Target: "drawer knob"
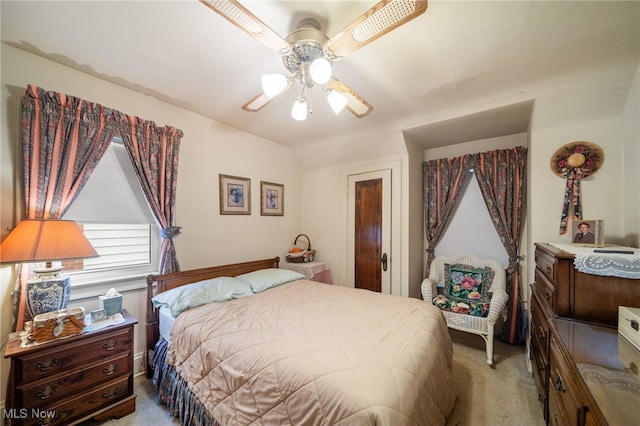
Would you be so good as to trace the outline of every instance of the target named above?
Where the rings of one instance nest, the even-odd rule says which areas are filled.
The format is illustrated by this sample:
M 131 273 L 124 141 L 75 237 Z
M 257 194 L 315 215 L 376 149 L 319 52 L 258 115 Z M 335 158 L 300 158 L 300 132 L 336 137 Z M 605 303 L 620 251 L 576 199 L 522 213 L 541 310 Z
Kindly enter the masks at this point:
M 43 391 L 39 391 L 36 395 L 39 399 L 44 400 L 50 398 L 58 389 L 58 387 L 54 385 L 54 386 L 47 385 Z
M 538 357 L 538 367 L 539 371 L 543 372 L 544 374 L 545 367 L 544 360 L 540 357 Z
M 552 271 L 553 271 L 551 266 L 550 265 L 546 265 L 545 267 L 547 275 L 552 275 Z
M 59 363 L 58 359 L 54 358 L 46 363 L 41 363 L 39 362 L 36 367 L 38 370 L 43 372 L 49 370 Z
M 115 374 L 119 367 L 119 364 L 110 364 L 109 366 L 103 369 L 103 373 L 107 376 L 111 376 L 111 375 Z
M 560 424 L 559 420 L 557 415 L 554 415 L 554 424 L 557 426 L 561 425 Z
M 538 336 L 540 340 L 544 340 L 546 337 L 546 333 L 544 329 L 540 326 Z
M 103 347 L 106 351 L 111 351 L 115 349 L 119 343 L 119 340 L 117 339 L 115 340 L 113 340 L 104 344 Z
M 120 392 L 120 388 L 118 386 L 117 389 L 116 387 L 110 395 L 108 392 L 103 393 L 103 398 L 108 400 L 111 399 L 115 398 Z
M 551 294 L 547 292 L 545 294 L 545 300 L 548 301 L 551 299 Z
M 557 377 L 556 378 L 556 388 L 558 391 L 565 392 L 566 389 L 565 388 L 562 378 L 558 369 L 556 369 L 555 372 Z

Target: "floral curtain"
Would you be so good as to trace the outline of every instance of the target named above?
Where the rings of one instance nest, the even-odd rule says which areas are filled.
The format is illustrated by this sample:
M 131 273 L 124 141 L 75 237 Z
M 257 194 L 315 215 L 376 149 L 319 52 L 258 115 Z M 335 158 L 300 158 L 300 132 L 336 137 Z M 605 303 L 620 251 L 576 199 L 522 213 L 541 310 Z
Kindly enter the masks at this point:
M 521 343 L 525 340 L 522 331 L 522 316 L 519 291 L 520 287 L 520 264 L 519 243 L 521 238 L 526 209 L 526 180 L 527 150 L 524 146 L 515 148 L 475 154 L 472 161 L 476 177 L 491 218 L 497 232 L 509 256 L 509 263 L 506 271 L 507 277 L 507 291 L 509 298 L 502 327 L 502 339 L 510 343 Z
M 60 93 L 46 91 L 30 84 L 22 101 L 21 126 L 21 136 L 23 148 L 24 192 L 27 219 L 60 219 L 69 206 L 80 192 L 106 150 L 116 130 L 112 117 L 113 111 L 100 105 Z M 14 289 L 14 328 L 20 329 L 24 323 L 26 313 L 24 299 L 26 282 L 31 271 L 28 264 L 19 266 L 18 281 Z
M 162 229 L 163 242 L 161 252 L 160 273 L 166 273 L 180 271 L 173 241 L 173 237 L 179 234 L 181 228 L 173 226 L 180 140 L 183 135 L 182 131 L 168 126 L 158 127 L 152 122 L 121 114 L 119 118 L 120 133 L 145 195 L 156 218 Z
M 471 176 L 469 172 L 471 161 L 470 154 L 465 156 L 449 159 L 437 159 L 423 163 L 424 216 L 427 244 L 428 244 L 425 277 L 429 276 L 430 265 L 434 258 L 434 250 L 445 231 L 452 217 Z
M 114 135 L 121 134 L 145 194 L 162 229 L 163 240 L 160 273 L 180 270 L 171 238 L 179 233 L 179 228 L 173 226 L 179 145 L 182 131 L 169 127 L 160 128 L 150 122 L 129 116 L 109 108 L 64 94 L 47 91 L 30 84 L 22 101 L 21 134 L 23 148 L 24 186 L 26 213 L 28 219 L 60 219 L 80 192 L 106 150 Z M 22 328 L 27 314 L 24 299 L 24 290 L 30 271 L 26 263 L 18 268 L 18 280 L 13 291 L 14 311 L 14 330 Z

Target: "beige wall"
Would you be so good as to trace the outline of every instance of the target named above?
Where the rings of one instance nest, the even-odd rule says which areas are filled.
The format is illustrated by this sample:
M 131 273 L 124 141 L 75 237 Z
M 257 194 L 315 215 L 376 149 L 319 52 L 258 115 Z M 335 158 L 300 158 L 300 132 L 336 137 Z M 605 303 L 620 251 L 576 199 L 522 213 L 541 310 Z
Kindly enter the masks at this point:
M 640 129 L 640 68 L 638 68 L 632 85 L 624 112 L 622 140 L 624 145 L 624 164 L 623 166 L 625 183 L 624 188 L 624 227 L 623 232 L 625 245 L 633 247 L 640 247 L 640 241 Z
M 105 105 L 129 114 L 153 121 L 159 125 L 169 125 L 182 129 L 184 133 L 181 144 L 175 225 L 182 227 L 182 232 L 175 240 L 181 269 L 188 269 L 280 255 L 286 250 L 301 229 L 301 173 L 298 163 L 289 150 L 278 144 L 262 139 L 157 100 L 106 82 L 8 46 L 2 45 L 2 103 L 0 153 L 2 166 L 0 180 L 1 195 L 0 224 L 3 239 L 22 216 L 20 197 L 14 189 L 21 185 L 15 167 L 19 140 L 18 131 L 19 100 L 23 95 L 28 84 L 35 84 L 49 90 L 61 92 Z M 250 178 L 252 187 L 251 196 L 252 212 L 250 216 L 219 216 L 218 173 L 230 174 Z M 144 348 L 144 310 L 145 306 L 144 279 L 140 278 L 133 283 L 115 283 L 107 286 L 133 288 L 124 293 L 123 305 L 138 318 L 134 348 L 137 368 Z M 281 217 L 260 216 L 260 180 L 285 184 L 285 215 Z M 13 267 L 3 265 L 0 269 L 0 339 L 3 344 L 7 341 L 11 325 L 11 295 Z M 102 286 L 81 292 L 89 297 L 78 300 L 72 292 L 72 306 L 81 305 L 88 310 L 97 308 L 97 296 L 106 290 Z M 3 359 L 1 365 L 1 377 L 0 390 L 3 402 L 9 363 Z

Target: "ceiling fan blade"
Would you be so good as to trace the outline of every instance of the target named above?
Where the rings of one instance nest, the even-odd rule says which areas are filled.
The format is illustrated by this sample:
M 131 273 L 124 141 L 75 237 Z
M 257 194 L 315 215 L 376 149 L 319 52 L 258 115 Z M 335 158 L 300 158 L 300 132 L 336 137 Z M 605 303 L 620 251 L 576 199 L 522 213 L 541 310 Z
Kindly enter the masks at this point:
M 268 47 L 275 52 L 283 55 L 291 52 L 291 45 L 243 6 L 237 0 L 199 0 L 202 3 Z
M 339 80 L 333 78 L 327 83 L 326 88 L 330 90 L 335 90 L 343 95 L 347 98 L 348 102 L 345 108 L 347 109 L 358 118 L 362 118 L 370 114 L 373 110 L 373 106 L 361 97 L 354 91 Z
M 282 94 L 289 90 L 293 85 L 293 80 L 289 79 L 286 85 L 282 91 L 275 96 L 271 97 L 267 96 L 264 92 L 262 92 L 255 96 L 241 107 L 244 110 L 250 112 L 257 112 L 269 103 L 273 99 L 277 96 Z
M 413 19 L 426 11 L 427 7 L 427 0 L 383 0 L 380 1 L 336 35 L 330 38 L 325 44 L 325 50 L 329 56 L 333 55 L 332 59 L 342 58 Z
M 249 101 L 242 106 L 241 108 L 246 111 L 251 112 L 257 112 L 274 98 L 267 97 L 264 93 L 260 93 L 254 97 Z

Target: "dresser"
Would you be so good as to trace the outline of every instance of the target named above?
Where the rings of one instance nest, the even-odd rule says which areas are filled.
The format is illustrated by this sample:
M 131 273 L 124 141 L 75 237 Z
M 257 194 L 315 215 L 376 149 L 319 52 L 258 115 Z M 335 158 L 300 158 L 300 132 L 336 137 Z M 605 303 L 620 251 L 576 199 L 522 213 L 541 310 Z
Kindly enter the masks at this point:
M 574 254 L 545 243 L 536 243 L 535 258 L 536 262 L 535 281 L 532 285 L 530 338 L 531 344 L 530 355 L 534 378 L 545 420 L 550 425 L 618 425 L 621 419 L 640 404 L 640 382 L 637 376 L 637 366 L 640 362 L 632 358 L 638 354 L 624 339 L 618 337 L 617 328 L 618 306 L 640 306 L 640 280 L 588 274 L 578 271 L 574 266 Z
M 22 347 L 19 340 L 11 341 L 7 346 L 5 358 L 11 358 L 11 369 L 8 382 L 5 415 L 5 422 L 11 425 L 73 425 L 91 419 L 100 421 L 129 414 L 135 411 L 135 396 L 133 386 L 133 347 L 135 318 L 125 310 L 123 314 L 124 322 L 93 331 L 66 338 L 53 340 L 39 345 Z

